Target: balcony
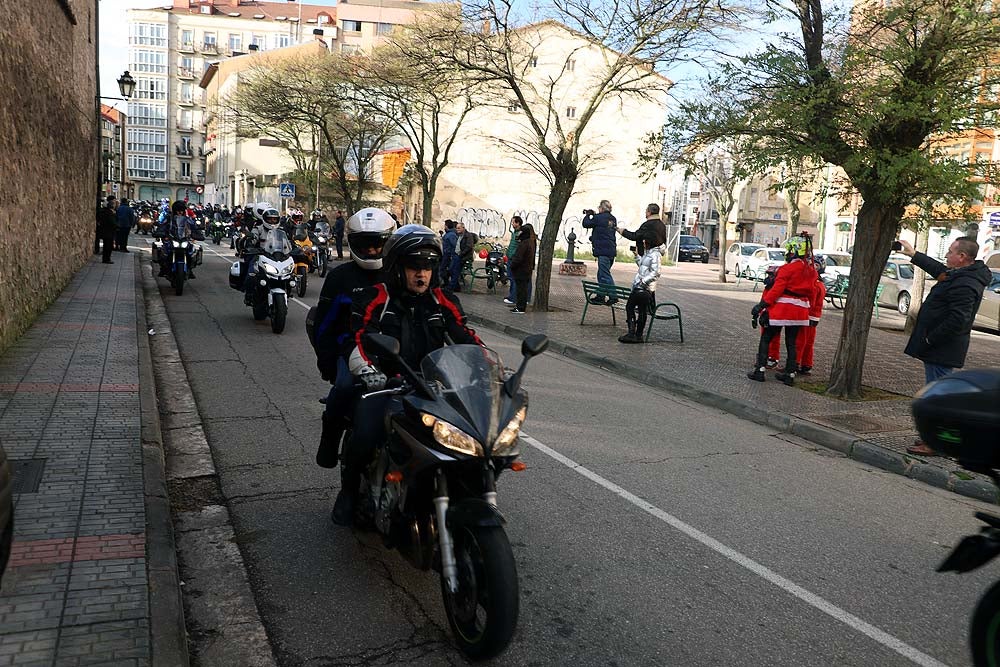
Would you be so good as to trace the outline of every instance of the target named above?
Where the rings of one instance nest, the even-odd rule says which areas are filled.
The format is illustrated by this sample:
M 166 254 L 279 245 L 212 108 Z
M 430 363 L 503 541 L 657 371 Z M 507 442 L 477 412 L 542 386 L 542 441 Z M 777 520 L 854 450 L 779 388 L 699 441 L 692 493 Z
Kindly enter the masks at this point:
M 213 42 L 205 42 L 202 46 L 201 51 L 205 54 L 217 55 L 219 52 L 217 43 Z
M 176 125 L 176 130 L 183 132 L 193 132 L 194 130 L 193 126 L 189 123 L 184 123 L 179 121 Z
M 194 79 L 194 73 L 190 68 L 180 67 L 178 69 L 178 78 L 188 80 Z
M 191 174 L 185 175 L 181 174 L 175 171 L 175 181 L 189 183 L 193 182 Z
M 195 50 L 194 43 L 190 41 L 181 42 L 178 47 L 178 51 L 184 53 L 194 53 Z
M 193 155 L 193 151 L 191 146 L 179 145 L 175 145 L 176 154 L 179 156 L 192 157 Z
M 187 107 L 193 106 L 194 102 L 193 103 L 193 98 L 189 97 L 182 97 L 178 99 L 178 104 L 181 106 L 189 106 Z

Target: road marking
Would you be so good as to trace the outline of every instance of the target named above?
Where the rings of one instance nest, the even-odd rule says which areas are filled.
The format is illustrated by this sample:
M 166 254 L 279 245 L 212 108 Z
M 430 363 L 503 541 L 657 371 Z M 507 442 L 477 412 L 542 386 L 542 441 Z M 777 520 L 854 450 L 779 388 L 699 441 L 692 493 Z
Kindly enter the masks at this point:
M 308 304 L 299 300 L 298 298 L 294 297 L 290 298 L 294 302 L 307 309 L 307 310 L 311 308 L 312 307 Z
M 520 439 L 536 449 L 665 523 L 744 568 L 759 576 L 806 603 L 923 667 L 945 667 L 945 664 L 924 653 L 785 578 L 758 562 L 738 552 L 692 526 L 653 505 L 529 436 L 522 433 Z

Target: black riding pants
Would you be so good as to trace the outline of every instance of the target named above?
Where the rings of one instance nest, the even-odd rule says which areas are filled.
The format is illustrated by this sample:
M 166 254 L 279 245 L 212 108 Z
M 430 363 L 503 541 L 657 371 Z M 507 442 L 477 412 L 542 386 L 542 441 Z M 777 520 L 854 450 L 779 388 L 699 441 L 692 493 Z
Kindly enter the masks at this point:
M 645 328 L 648 314 L 652 306 L 655 302 L 655 293 L 638 288 L 633 288 L 626 303 L 626 314 L 629 331 L 641 335 Z
M 784 373 L 797 372 L 796 362 L 797 356 L 796 344 L 799 331 L 802 327 L 798 326 L 769 326 L 763 329 L 760 339 L 757 356 L 756 368 L 760 369 L 765 368 L 768 356 L 768 350 L 771 340 L 784 329 L 784 335 L 786 351 L 786 363 Z
M 389 395 L 382 395 L 358 400 L 354 412 L 352 436 L 345 444 L 344 465 L 355 470 L 361 470 L 371 461 L 376 449 L 385 443 L 387 436 L 387 423 L 389 416 L 402 410 L 400 398 Z

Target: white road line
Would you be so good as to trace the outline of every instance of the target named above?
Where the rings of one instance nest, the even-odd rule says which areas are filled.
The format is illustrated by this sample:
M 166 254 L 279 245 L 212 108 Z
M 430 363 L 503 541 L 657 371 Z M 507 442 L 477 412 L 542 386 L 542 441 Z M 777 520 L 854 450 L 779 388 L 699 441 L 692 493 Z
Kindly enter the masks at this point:
M 311 308 L 312 307 L 308 304 L 299 300 L 298 298 L 292 296 L 291 301 L 292 301 L 307 309 L 307 310 Z
M 909 645 L 776 573 L 765 566 L 738 552 L 692 526 L 662 510 L 529 436 L 522 433 L 520 438 L 538 450 L 613 493 L 698 542 L 782 589 L 799 599 L 923 667 L 945 667 L 945 664 Z

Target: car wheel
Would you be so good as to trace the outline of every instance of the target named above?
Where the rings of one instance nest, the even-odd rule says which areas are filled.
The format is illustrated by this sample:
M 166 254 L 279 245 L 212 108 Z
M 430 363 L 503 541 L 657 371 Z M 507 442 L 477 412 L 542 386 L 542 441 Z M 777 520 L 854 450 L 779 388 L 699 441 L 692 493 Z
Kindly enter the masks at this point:
M 901 292 L 899 296 L 897 306 L 898 312 L 903 315 L 907 315 L 910 305 L 911 298 L 909 294 L 905 292 Z

